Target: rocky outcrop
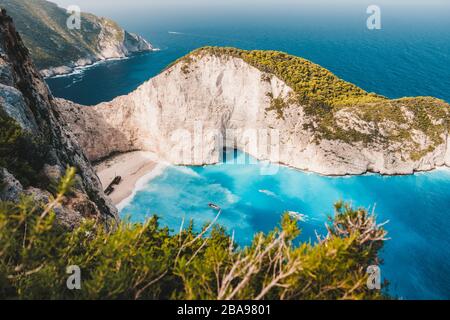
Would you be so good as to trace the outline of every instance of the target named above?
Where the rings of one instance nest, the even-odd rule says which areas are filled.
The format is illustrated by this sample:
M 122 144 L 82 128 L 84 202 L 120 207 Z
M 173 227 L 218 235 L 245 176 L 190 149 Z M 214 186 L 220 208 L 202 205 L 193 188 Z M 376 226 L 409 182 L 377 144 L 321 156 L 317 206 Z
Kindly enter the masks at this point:
M 8 201 L 12 202 L 18 200 L 23 192 L 23 187 L 19 181 L 11 174 L 4 168 L 0 168 L 0 201 Z
M 432 139 L 426 131 L 416 130 L 414 116 L 409 110 L 411 101 L 407 99 L 389 102 L 402 110 L 406 120 L 400 123 L 387 119 L 376 120 L 359 113 L 364 109 L 342 108 L 334 115 L 335 131 L 349 137 L 355 135 L 362 139 L 351 141 L 336 137 L 328 138 L 319 134 L 319 119 L 308 112 L 307 106 L 290 100 L 294 90 L 277 76 L 263 72 L 238 57 L 223 55 L 202 54 L 191 56 L 177 63 L 130 94 L 94 107 L 83 107 L 63 100 L 59 100 L 62 115 L 90 159 L 95 160 L 118 151 L 143 150 L 155 152 L 163 159 L 175 164 L 196 165 L 217 163 L 221 158 L 223 147 L 241 149 L 261 160 L 267 160 L 326 175 L 342 175 L 375 172 L 383 174 L 408 174 L 450 164 L 448 144 L 448 124 L 441 119 L 435 125 L 442 129 Z M 446 112 L 450 111 L 448 104 L 427 97 L 413 102 L 437 104 Z M 400 138 L 394 135 L 398 132 L 411 131 L 410 135 Z M 277 111 L 277 103 L 283 104 L 282 115 Z
M 52 67 L 53 66 L 40 70 L 41 75 L 47 78 L 71 73 L 75 71 L 77 68 L 89 66 L 101 61 L 126 58 L 135 54 L 154 50 L 153 46 L 146 40 L 140 36 L 132 33 L 127 32 L 111 21 L 102 17 L 96 26 L 100 29 L 100 32 L 97 40 L 95 40 L 98 46 L 94 50 L 81 58 L 65 62 L 60 62 L 65 64 L 64 65 Z
M 102 191 L 102 187 L 90 163 L 73 137 L 71 132 L 65 128 L 55 102 L 47 86 L 33 64 L 27 50 L 15 29 L 11 18 L 2 10 L 0 14 L 0 110 L 2 121 L 10 126 L 1 130 L 9 130 L 16 135 L 20 134 L 24 137 L 31 137 L 28 146 L 45 152 L 45 163 L 37 163 L 32 168 L 38 170 L 39 181 L 32 183 L 28 181 L 26 187 L 20 179 L 15 179 L 13 171 L 22 168 L 16 163 L 10 163 L 6 160 L 9 155 L 5 154 L 0 154 L 0 163 L 7 167 L 1 169 L 0 193 L 2 200 L 16 201 L 19 194 L 23 191 L 41 200 L 49 198 L 50 185 L 57 183 L 68 166 L 75 167 L 77 174 L 74 188 L 72 193 L 66 200 L 60 211 L 66 213 L 58 215 L 62 221 L 70 225 L 86 216 L 95 216 L 105 221 L 117 220 L 117 211 Z M 2 141 L 2 149 L 6 145 L 11 150 L 16 147 L 8 141 Z M 19 158 L 14 161 L 19 162 L 23 160 Z M 84 210 L 87 206 L 91 210 Z
M 133 126 L 134 118 L 131 113 L 118 116 L 113 109 L 92 107 L 87 107 L 62 99 L 57 99 L 61 115 L 73 135 L 82 147 L 85 153 L 91 161 L 96 161 L 107 157 L 115 153 L 121 153 L 140 149 L 140 128 Z M 123 109 L 117 112 L 126 113 L 133 110 Z M 112 124 L 113 119 L 118 119 L 117 124 Z
M 98 61 L 128 57 L 133 54 L 153 50 L 152 45 L 142 37 L 124 30 L 112 20 L 85 13 L 81 14 L 81 28 L 71 30 L 66 26 L 69 16 L 65 9 L 59 7 L 55 4 L 44 0 L 0 0 L 0 7 L 5 8 L 10 16 L 12 16 L 19 32 L 24 40 L 26 46 L 30 49 L 32 58 L 44 77 L 49 77 L 73 72 L 75 68 L 91 65 Z

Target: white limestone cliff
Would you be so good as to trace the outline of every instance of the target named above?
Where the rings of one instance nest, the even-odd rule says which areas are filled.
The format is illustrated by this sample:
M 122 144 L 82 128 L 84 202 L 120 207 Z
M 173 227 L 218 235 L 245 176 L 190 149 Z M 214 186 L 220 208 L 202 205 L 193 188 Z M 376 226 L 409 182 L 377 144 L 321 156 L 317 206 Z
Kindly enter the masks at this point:
M 316 139 L 315 131 L 307 128 L 315 127 L 314 120 L 304 112 L 304 107 L 293 103 L 284 108 L 283 117 L 279 117 L 275 111 L 269 110 L 273 98 L 287 99 L 293 90 L 276 76 L 264 73 L 237 57 L 206 55 L 192 57 L 190 63 L 180 62 L 142 85 L 135 91 L 126 96 L 119 97 L 110 102 L 91 107 L 80 106 L 63 100 L 58 100 L 62 113 L 69 126 L 90 159 L 97 160 L 116 152 L 124 152 L 132 150 L 143 150 L 155 152 L 164 160 L 174 164 L 195 165 L 219 163 L 222 152 L 219 136 L 227 136 L 223 146 L 240 149 L 260 159 L 326 175 L 362 174 L 368 172 L 375 172 L 388 175 L 399 174 L 410 174 L 417 171 L 423 171 L 450 164 L 450 148 L 447 143 L 448 131 L 443 138 L 445 142 L 413 160 L 409 151 L 417 145 L 425 150 L 432 145 L 429 138 L 421 132 L 414 132 L 411 139 L 393 142 L 388 146 L 374 143 L 366 144 L 361 142 L 351 143 L 340 140 Z M 351 113 L 346 114 L 343 110 L 338 116 L 338 124 L 344 129 L 350 129 L 363 132 L 374 125 Z M 396 126 L 391 123 L 378 124 L 382 133 L 388 127 Z M 260 136 L 257 140 L 252 137 L 255 132 Z M 256 140 L 259 146 L 252 145 Z

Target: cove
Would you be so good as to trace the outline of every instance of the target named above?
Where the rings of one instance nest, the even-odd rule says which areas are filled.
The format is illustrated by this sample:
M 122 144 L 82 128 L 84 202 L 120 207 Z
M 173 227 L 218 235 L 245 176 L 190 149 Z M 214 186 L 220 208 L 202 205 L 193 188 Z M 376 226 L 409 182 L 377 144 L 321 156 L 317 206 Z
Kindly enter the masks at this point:
M 121 215 L 135 222 L 142 222 L 156 213 L 161 219 L 160 223 L 175 232 L 179 230 L 183 218 L 194 221 L 197 228 L 214 218 L 216 212 L 207 206 L 211 202 L 221 205 L 223 212 L 218 221 L 235 239 L 242 246 L 248 245 L 256 232 L 272 230 L 279 222 L 283 212 L 292 211 L 306 215 L 305 221 L 299 222 L 302 230 L 300 241 L 316 241 L 315 232 L 324 233 L 327 216 L 333 212 L 333 204 L 340 199 L 365 208 L 375 209 L 379 222 L 389 221 L 386 227 L 391 239 L 386 243 L 381 256 L 385 263 L 381 267 L 382 276 L 390 281 L 388 292 L 396 297 L 406 299 L 450 299 L 450 218 L 450 171 L 445 169 L 407 176 L 390 176 L 370 175 L 347 177 L 326 177 L 281 166 L 276 175 L 260 175 L 262 165 L 242 152 L 227 151 L 224 163 L 201 167 L 186 167 L 170 166 L 154 179 L 148 182 L 121 211 Z

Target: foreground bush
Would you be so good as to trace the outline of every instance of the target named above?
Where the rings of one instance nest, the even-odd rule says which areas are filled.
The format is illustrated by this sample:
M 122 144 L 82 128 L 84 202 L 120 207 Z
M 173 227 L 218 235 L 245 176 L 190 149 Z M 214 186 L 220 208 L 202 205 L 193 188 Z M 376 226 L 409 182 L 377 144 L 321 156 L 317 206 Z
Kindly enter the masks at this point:
M 53 202 L 44 207 L 25 197 L 17 204 L 0 202 L 0 298 L 5 299 L 221 299 L 370 299 L 383 298 L 379 290 L 368 290 L 366 268 L 378 262 L 377 255 L 383 244 L 386 233 L 381 226 L 376 225 L 374 217 L 362 209 L 355 210 L 339 202 L 335 207 L 335 216 L 328 225 L 327 237 L 318 240 L 317 244 L 305 243 L 298 246 L 293 245 L 293 241 L 300 233 L 297 222 L 287 215 L 283 217 L 280 226 L 268 234 L 256 234 L 252 245 L 246 248 L 239 248 L 221 227 L 206 225 L 201 233 L 194 232 L 192 223 L 175 235 L 166 228 L 159 227 L 157 218 L 153 217 L 143 224 L 123 222 L 111 231 L 95 221 L 87 220 L 73 231 L 65 230 L 57 224 L 52 207 L 60 201 L 70 185 L 70 175 L 62 183 L 58 194 Z M 69 290 L 66 285 L 67 277 L 66 268 L 72 264 L 81 268 L 81 290 Z

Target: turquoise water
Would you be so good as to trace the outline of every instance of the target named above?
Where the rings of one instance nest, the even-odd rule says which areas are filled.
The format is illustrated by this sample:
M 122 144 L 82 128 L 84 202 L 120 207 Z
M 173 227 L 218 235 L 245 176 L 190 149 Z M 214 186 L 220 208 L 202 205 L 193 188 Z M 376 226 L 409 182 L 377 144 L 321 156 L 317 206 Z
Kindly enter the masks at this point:
M 217 223 L 225 226 L 230 234 L 234 233 L 236 241 L 243 246 L 249 244 L 255 232 L 272 230 L 279 222 L 284 211 L 293 211 L 307 215 L 306 221 L 300 223 L 302 230 L 301 241 L 315 241 L 315 230 L 324 234 L 324 224 L 328 215 L 333 213 L 333 203 L 341 199 L 350 202 L 355 206 L 375 207 L 379 222 L 389 221 L 386 227 L 391 239 L 386 244 L 382 254 L 384 264 L 381 269 L 384 277 L 391 282 L 389 292 L 399 297 L 407 299 L 450 299 L 450 222 L 449 215 L 450 193 L 450 171 L 444 170 L 408 176 L 385 177 L 377 175 L 332 178 L 281 167 L 276 175 L 268 176 L 260 175 L 260 165 L 246 164 L 242 152 L 236 155 L 240 164 L 236 164 L 234 154 L 229 152 L 225 164 L 201 167 L 169 167 L 160 175 L 144 186 L 121 212 L 123 217 L 128 216 L 134 221 L 143 221 L 154 214 L 161 216 L 161 224 L 177 232 L 184 217 L 186 221 L 193 219 L 198 227 L 214 219 L 216 212 L 208 208 L 208 202 L 214 202 L 224 210 Z
M 367 3 L 363 0 L 350 7 L 332 6 L 307 7 L 281 6 L 241 8 L 246 3 L 217 7 L 212 2 L 209 8 L 186 5 L 182 8 L 162 10 L 150 10 L 137 6 L 98 6 L 98 14 L 114 18 L 129 30 L 143 35 L 154 43 L 161 51 L 136 56 L 130 59 L 105 63 L 70 76 L 47 80 L 54 94 L 84 104 L 95 104 L 128 93 L 162 70 L 170 63 L 194 49 L 207 45 L 233 46 L 245 49 L 271 49 L 283 51 L 309 59 L 329 69 L 344 79 L 371 91 L 393 98 L 419 95 L 434 96 L 450 102 L 450 9 L 449 5 L 419 6 L 382 6 L 382 31 L 369 31 L 365 28 Z M 213 218 L 214 213 L 206 207 L 208 202 L 216 202 L 224 208 L 224 213 L 219 222 L 235 233 L 235 238 L 243 245 L 247 244 L 255 232 L 271 230 L 278 223 L 283 210 L 299 211 L 309 216 L 308 222 L 302 224 L 302 240 L 315 239 L 314 230 L 323 231 L 323 224 L 335 201 L 342 199 L 364 207 L 376 206 L 380 221 L 391 220 L 387 227 L 392 239 L 386 245 L 383 255 L 385 263 L 382 269 L 383 275 L 391 281 L 390 292 L 406 299 L 450 299 L 450 172 L 442 171 L 399 177 L 383 177 L 375 175 L 343 178 L 329 178 L 281 167 L 276 176 L 260 176 L 258 166 L 225 164 L 216 166 L 184 168 L 170 167 L 144 188 L 123 211 L 124 215 L 131 214 L 132 220 L 141 221 L 155 212 L 162 217 L 162 222 L 175 230 L 179 228 L 183 216 L 195 219 L 197 226 Z

